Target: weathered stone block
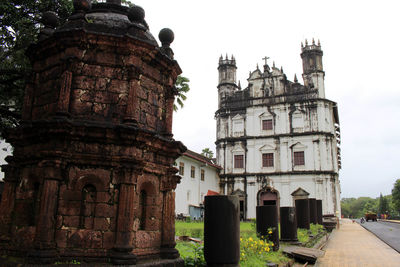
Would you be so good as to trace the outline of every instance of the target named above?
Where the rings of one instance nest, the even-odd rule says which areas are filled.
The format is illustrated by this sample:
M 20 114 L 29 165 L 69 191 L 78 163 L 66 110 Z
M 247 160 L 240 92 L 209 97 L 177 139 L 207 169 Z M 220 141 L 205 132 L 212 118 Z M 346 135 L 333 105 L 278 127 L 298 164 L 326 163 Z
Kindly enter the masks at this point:
M 113 79 L 110 84 L 108 88 L 106 89 L 110 92 L 117 93 L 124 93 L 128 92 L 128 82 L 126 81 L 121 80 Z
M 66 227 L 70 227 L 77 228 L 79 227 L 80 217 L 81 216 L 64 216 L 63 219 L 63 225 Z
M 106 231 L 110 229 L 110 225 L 111 221 L 110 218 L 94 218 L 94 225 L 93 229 L 96 230 L 102 231 Z
M 80 215 L 81 203 L 80 201 L 59 200 L 58 213 L 62 215 L 73 216 L 78 216 Z
M 116 213 L 115 206 L 113 205 L 111 205 L 103 203 L 98 203 L 96 209 L 96 217 L 115 217 L 115 211 Z
M 115 233 L 113 232 L 107 231 L 103 233 L 103 248 L 106 249 L 111 249 L 113 247 L 115 240 Z
M 67 246 L 67 241 L 68 231 L 66 230 L 57 230 L 55 234 L 55 238 L 57 246 L 57 247 L 62 248 L 66 248 Z
M 161 236 L 159 232 L 145 231 L 138 231 L 136 234 L 136 247 L 139 248 L 143 248 L 156 247 L 160 245 L 161 241 Z
M 110 193 L 108 192 L 97 192 L 96 198 L 96 202 L 103 203 L 108 203 L 112 200 L 111 197 Z

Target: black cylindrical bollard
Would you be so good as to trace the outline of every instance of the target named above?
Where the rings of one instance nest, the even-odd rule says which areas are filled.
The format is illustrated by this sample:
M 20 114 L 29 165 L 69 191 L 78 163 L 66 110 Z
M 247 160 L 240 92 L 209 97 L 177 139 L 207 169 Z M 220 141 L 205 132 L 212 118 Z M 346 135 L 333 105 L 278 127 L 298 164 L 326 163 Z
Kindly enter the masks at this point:
M 294 207 L 280 207 L 280 230 L 281 236 L 280 240 L 286 242 L 296 242 L 298 241 L 297 234 L 297 225 L 296 212 L 296 208 Z
M 297 228 L 310 229 L 310 216 L 309 203 L 308 199 L 299 199 L 295 201 L 296 212 L 297 222 Z
M 322 225 L 322 200 L 316 200 L 317 208 L 317 223 L 321 225 Z
M 278 211 L 276 205 L 265 205 L 261 206 L 256 206 L 256 227 L 257 233 L 261 236 L 268 237 L 268 239 L 274 243 L 273 251 L 279 250 L 279 243 L 278 220 Z M 273 233 L 269 234 L 269 229 L 272 228 L 272 232 Z
M 214 196 L 205 196 L 204 229 L 204 256 L 208 266 L 239 266 L 240 252 L 240 231 L 239 208 L 239 201 L 237 196 L 214 195 Z
M 309 198 L 310 217 L 310 223 L 317 224 L 317 212 L 316 199 L 314 198 Z

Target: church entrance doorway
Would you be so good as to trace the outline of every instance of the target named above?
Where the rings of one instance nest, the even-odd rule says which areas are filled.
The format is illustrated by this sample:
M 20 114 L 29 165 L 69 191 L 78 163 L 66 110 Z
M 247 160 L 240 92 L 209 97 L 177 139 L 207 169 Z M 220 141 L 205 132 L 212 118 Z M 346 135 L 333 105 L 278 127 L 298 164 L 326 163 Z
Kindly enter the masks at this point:
M 268 205 L 275 205 L 278 207 L 280 206 L 279 201 L 279 192 L 276 190 L 270 187 L 267 187 L 259 191 L 258 196 L 258 204 L 259 206 Z

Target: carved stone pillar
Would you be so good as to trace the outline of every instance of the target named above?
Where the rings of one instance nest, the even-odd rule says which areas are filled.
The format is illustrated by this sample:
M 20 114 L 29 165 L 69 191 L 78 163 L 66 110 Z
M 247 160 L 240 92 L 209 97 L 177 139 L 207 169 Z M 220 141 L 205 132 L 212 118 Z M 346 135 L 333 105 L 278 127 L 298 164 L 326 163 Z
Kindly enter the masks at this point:
M 54 248 L 54 241 L 55 219 L 55 213 L 57 205 L 57 200 L 59 181 L 55 180 L 46 179 L 44 180 L 42 192 L 40 200 L 40 210 L 37 224 L 35 242 L 35 246 L 40 249 Z
M 173 110 L 174 100 L 175 100 L 174 96 L 171 96 L 166 99 L 166 114 L 165 131 L 165 135 L 173 137 L 172 136 L 172 128 L 173 114 Z
M 37 217 L 35 238 L 34 241 L 34 250 L 29 253 L 30 261 L 41 263 L 53 263 L 57 255 L 55 240 L 56 214 L 58 203 L 59 183 L 62 178 L 62 165 L 60 161 L 41 161 L 39 165 L 43 179 L 42 191 L 41 192 L 39 213 Z
M 120 170 L 118 177 L 120 186 L 119 191 L 117 218 L 115 237 L 115 243 L 110 256 L 113 264 L 124 265 L 136 264 L 137 258 L 132 252 L 133 248 L 132 240 L 134 217 L 135 195 L 135 185 L 138 176 L 141 172 L 143 168 L 137 168 L 133 170 L 128 171 L 124 170 Z
M 175 240 L 175 193 L 172 190 L 163 192 L 163 212 L 162 235 L 162 250 L 161 254 L 163 258 L 169 258 L 171 259 L 179 257 L 179 252 L 175 248 L 176 243 Z
M 117 227 L 115 235 L 115 244 L 111 256 L 113 264 L 136 264 L 136 256 L 132 252 L 133 248 L 132 241 L 133 217 L 134 203 L 134 199 L 135 189 L 133 184 L 121 184 L 120 186 L 118 208 Z
M 30 261 L 41 263 L 52 263 L 56 257 L 57 253 L 55 249 L 55 242 L 54 238 L 55 232 L 55 214 L 58 200 L 59 180 L 44 179 L 43 186 L 40 202 L 40 209 L 37 223 L 36 227 L 36 231 L 34 243 L 35 249 L 29 253 Z
M 137 96 L 137 92 L 140 88 L 140 85 L 139 80 L 131 80 L 129 83 L 129 94 L 127 104 L 127 106 L 124 118 L 124 123 L 127 124 L 137 125 L 137 123 L 139 119 L 139 100 Z
M 70 96 L 72 77 L 72 72 L 70 71 L 66 71 L 61 75 L 59 99 L 57 105 L 57 111 L 58 115 L 68 115 L 69 113 L 69 108 Z
M 181 177 L 174 174 L 178 171 L 176 168 L 170 168 L 167 173 L 167 177 L 164 178 L 161 189 L 163 194 L 163 210 L 162 233 L 162 241 L 161 246 L 162 251 L 161 254 L 163 258 L 167 258 L 172 259 L 179 257 L 179 253 L 175 248 L 176 243 L 175 240 L 175 192 L 173 191 L 176 187 L 177 183 L 180 181 Z

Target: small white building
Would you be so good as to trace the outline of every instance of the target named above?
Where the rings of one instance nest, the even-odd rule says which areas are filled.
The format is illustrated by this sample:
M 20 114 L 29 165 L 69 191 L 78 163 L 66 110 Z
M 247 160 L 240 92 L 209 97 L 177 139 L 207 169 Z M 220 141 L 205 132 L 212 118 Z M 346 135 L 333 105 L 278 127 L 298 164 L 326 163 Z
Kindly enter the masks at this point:
M 177 215 L 181 214 L 185 216 L 189 216 L 193 219 L 201 219 L 203 215 L 203 205 L 204 197 L 208 194 L 220 193 L 219 178 L 218 174 L 221 167 L 215 164 L 213 160 L 190 150 L 187 150 L 183 155 L 176 160 L 176 167 L 179 168 L 179 174 L 182 178 L 175 191 L 175 211 Z

